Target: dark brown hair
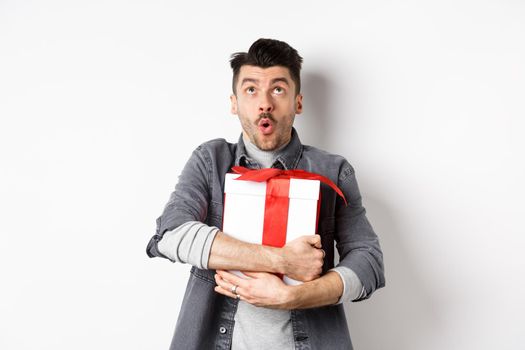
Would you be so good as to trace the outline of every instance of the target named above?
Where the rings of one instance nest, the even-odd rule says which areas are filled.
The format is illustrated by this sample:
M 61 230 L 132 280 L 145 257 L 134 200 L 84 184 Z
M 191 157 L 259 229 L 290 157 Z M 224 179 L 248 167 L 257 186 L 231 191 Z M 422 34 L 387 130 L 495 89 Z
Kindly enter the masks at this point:
M 290 75 L 296 86 L 296 95 L 300 93 L 301 86 L 300 77 L 300 72 L 303 59 L 296 50 L 285 42 L 273 39 L 265 39 L 261 38 L 253 43 L 247 52 L 238 52 L 231 55 L 230 64 L 233 71 L 233 78 L 232 85 L 233 93 L 236 94 L 236 86 L 240 70 L 243 65 L 250 65 L 265 68 L 276 66 L 281 66 L 289 69 Z

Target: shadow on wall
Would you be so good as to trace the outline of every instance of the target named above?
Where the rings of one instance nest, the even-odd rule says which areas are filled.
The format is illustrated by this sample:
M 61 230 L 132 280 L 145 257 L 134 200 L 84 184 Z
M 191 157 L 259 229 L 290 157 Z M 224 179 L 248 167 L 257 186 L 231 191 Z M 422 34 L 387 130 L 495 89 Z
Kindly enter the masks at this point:
M 322 149 L 328 149 L 329 137 L 328 139 L 329 132 L 333 123 L 333 113 L 331 99 L 333 95 L 330 92 L 331 83 L 327 76 L 320 72 L 310 71 L 302 72 L 301 81 L 304 105 L 303 107 L 304 111 L 303 115 L 297 116 L 296 123 L 299 129 L 299 134 L 302 142 L 306 144 L 310 144 Z
M 381 198 L 372 198 L 364 192 L 363 196 L 366 200 L 369 217 L 380 239 L 385 265 L 386 287 L 379 290 L 369 299 L 361 302 L 344 304 L 351 336 L 356 349 L 420 349 L 425 348 L 425 344 L 440 327 L 442 317 L 437 302 L 438 298 L 434 297 L 431 290 L 425 283 L 416 267 L 419 263 L 412 258 L 403 243 L 403 233 L 407 228 L 408 224 L 397 222 L 390 209 L 382 203 Z

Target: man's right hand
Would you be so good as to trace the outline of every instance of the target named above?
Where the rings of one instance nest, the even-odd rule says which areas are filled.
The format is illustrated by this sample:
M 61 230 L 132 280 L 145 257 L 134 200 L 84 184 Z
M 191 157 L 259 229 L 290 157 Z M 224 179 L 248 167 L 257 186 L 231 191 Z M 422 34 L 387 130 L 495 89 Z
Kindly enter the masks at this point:
M 282 249 L 284 261 L 283 265 L 284 269 L 283 273 L 293 279 L 305 282 L 317 279 L 320 275 L 322 271 L 323 261 L 325 253 L 321 248 L 321 237 L 317 235 L 308 235 L 297 238 L 287 243 Z
M 208 269 L 252 271 L 260 272 L 281 273 L 293 279 L 304 282 L 311 281 L 318 278 L 322 272 L 323 260 L 325 254 L 321 247 L 321 240 L 319 235 L 310 235 L 302 236 L 289 242 L 284 247 L 279 248 L 243 242 L 231 237 L 224 233 L 219 231 L 216 236 L 212 245 L 208 263 Z

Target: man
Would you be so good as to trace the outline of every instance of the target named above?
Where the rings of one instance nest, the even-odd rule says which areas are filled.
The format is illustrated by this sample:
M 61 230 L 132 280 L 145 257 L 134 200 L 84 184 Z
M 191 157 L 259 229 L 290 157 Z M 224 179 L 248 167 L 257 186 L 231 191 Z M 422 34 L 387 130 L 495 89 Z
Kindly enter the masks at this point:
M 247 52 L 232 55 L 233 82 L 231 100 L 231 112 L 239 117 L 243 132 L 236 145 L 219 138 L 205 143 L 195 150 L 181 173 L 178 183 L 157 223 L 157 231 L 147 246 L 149 257 L 157 256 L 193 265 L 170 349 L 352 349 L 342 302 L 346 300 L 364 300 L 384 284 L 382 253 L 378 239 L 365 215 L 353 168 L 344 158 L 302 144 L 293 125 L 295 115 L 302 112 L 302 96 L 300 92 L 300 72 L 302 60 L 297 51 L 284 42 L 268 39 L 258 39 Z M 234 239 L 218 229 L 222 225 L 224 177 L 236 165 L 255 168 L 301 169 L 326 176 L 340 187 L 348 201 L 348 205 L 323 183 L 317 235 L 303 236 L 279 248 L 250 244 Z M 274 273 L 284 274 L 305 283 L 297 286 L 286 286 Z M 225 270 L 243 270 L 251 279 L 241 279 Z M 334 268 L 334 240 L 340 256 L 339 264 Z

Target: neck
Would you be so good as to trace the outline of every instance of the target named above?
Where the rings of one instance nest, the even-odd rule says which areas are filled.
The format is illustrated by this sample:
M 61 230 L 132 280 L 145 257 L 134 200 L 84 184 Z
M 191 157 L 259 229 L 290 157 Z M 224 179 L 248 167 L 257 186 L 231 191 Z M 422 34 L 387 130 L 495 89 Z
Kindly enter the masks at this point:
M 269 151 L 261 150 L 246 137 L 243 134 L 243 140 L 245 145 L 246 151 L 248 156 L 256 161 L 264 168 L 269 168 L 272 166 L 280 151 L 286 147 L 289 142 L 285 144 L 274 150 Z

